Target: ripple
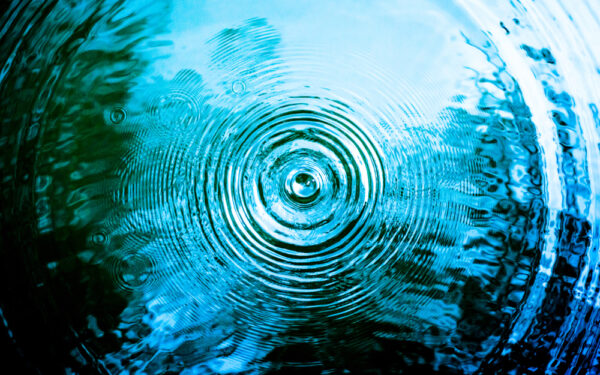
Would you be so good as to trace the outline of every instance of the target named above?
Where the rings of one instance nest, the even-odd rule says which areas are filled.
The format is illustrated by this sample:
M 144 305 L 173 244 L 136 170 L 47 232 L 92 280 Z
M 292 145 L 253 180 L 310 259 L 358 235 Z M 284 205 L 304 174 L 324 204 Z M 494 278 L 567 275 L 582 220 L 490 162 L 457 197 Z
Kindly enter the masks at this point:
M 140 254 L 125 254 L 115 261 L 113 268 L 114 275 L 114 279 L 117 283 L 117 287 L 123 290 L 128 291 L 141 288 L 148 284 L 150 278 L 155 268 L 149 258 Z
M 116 125 L 121 124 L 126 118 L 126 114 L 125 110 L 121 107 L 116 107 L 109 112 L 107 116 L 106 116 L 109 123 Z
M 183 91 L 173 91 L 166 95 L 162 95 L 156 98 L 150 106 L 148 111 L 157 126 L 161 126 L 170 129 L 189 126 L 191 124 L 198 121 L 199 113 L 199 105 L 194 97 Z
M 279 50 L 282 57 L 255 66 L 251 81 L 252 89 L 261 91 L 260 102 L 254 97 L 242 97 L 233 109 L 212 108 L 205 122 L 189 123 L 185 133 L 175 132 L 155 144 L 152 132 L 140 133 L 142 147 L 136 151 L 135 162 L 125 164 L 123 175 L 134 179 L 137 193 L 129 188 L 118 199 L 123 202 L 136 202 L 133 220 L 143 211 L 144 228 L 165 237 L 159 246 L 162 262 L 172 265 L 164 276 L 171 291 L 183 289 L 194 300 L 214 283 L 213 273 L 202 274 L 209 267 L 221 275 L 219 281 L 236 285 L 228 293 L 210 292 L 211 300 L 232 302 L 250 325 L 263 321 L 260 333 L 271 334 L 301 321 L 305 324 L 315 319 L 348 319 L 375 314 L 380 306 L 375 302 L 385 290 L 385 300 L 397 299 L 406 289 L 402 281 L 425 276 L 430 264 L 412 270 L 408 264 L 414 256 L 410 249 L 418 246 L 425 231 L 430 238 L 438 238 L 443 227 L 438 225 L 425 229 L 426 224 L 435 214 L 441 220 L 452 215 L 457 222 L 468 223 L 466 210 L 448 211 L 452 203 L 438 196 L 427 183 L 430 174 L 450 183 L 437 169 L 442 165 L 426 155 L 441 156 L 431 146 L 438 141 L 425 131 L 415 136 L 415 130 L 431 126 L 424 120 L 416 124 L 419 103 L 400 99 L 393 94 L 397 87 L 405 87 L 405 98 L 418 97 L 408 85 L 390 79 L 393 75 L 377 69 L 375 63 L 359 56 L 352 56 L 352 64 L 345 64 L 343 56 L 332 57 L 317 50 Z M 374 91 L 355 93 L 354 87 L 331 87 L 331 66 L 336 66 L 338 76 L 355 76 L 359 63 L 370 68 L 362 70 Z M 212 103 L 209 93 L 194 100 Z M 185 80 L 175 77 L 176 84 L 186 86 Z M 273 84 L 284 79 L 285 85 Z M 426 273 L 419 277 L 414 271 Z
M 3 286 L 0 313 L 11 339 L 41 373 L 400 373 L 598 373 L 600 332 L 593 327 L 598 318 L 597 203 L 599 142 L 597 51 L 592 47 L 600 9 L 587 0 L 572 4 L 557 0 L 486 4 L 472 0 L 409 2 L 395 4 L 356 2 L 341 7 L 333 1 L 247 4 L 117 3 L 88 4 L 11 2 L 0 19 L 0 93 L 2 194 L 0 250 Z

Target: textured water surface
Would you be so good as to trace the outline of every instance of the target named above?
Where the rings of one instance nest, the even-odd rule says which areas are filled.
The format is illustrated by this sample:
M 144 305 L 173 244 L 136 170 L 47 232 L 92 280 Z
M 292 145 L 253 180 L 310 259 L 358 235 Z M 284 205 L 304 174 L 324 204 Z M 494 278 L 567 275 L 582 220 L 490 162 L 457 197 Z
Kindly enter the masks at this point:
M 56 1 L 15 1 L 4 4 L 0 20 L 1 270 L 0 316 L 3 335 L 2 357 L 32 373 L 99 374 L 343 374 L 433 373 L 600 374 L 599 200 L 600 5 L 593 1 L 480 1 L 476 0 L 434 1 Z

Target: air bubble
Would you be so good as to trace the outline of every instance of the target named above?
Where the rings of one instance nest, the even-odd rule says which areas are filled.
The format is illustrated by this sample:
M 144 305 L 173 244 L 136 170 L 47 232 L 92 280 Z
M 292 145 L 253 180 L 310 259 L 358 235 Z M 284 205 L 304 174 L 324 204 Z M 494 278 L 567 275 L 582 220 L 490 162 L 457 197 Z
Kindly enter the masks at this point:
M 126 118 L 126 113 L 124 109 L 120 107 L 119 107 L 112 109 L 110 112 L 110 122 L 113 124 L 117 125 L 122 123 Z
M 105 244 L 108 240 L 108 236 L 103 232 L 95 232 L 91 237 L 91 242 L 96 245 L 101 245 Z
M 236 94 L 240 94 L 242 93 L 246 90 L 246 86 L 244 82 L 239 80 L 232 82 L 232 92 Z

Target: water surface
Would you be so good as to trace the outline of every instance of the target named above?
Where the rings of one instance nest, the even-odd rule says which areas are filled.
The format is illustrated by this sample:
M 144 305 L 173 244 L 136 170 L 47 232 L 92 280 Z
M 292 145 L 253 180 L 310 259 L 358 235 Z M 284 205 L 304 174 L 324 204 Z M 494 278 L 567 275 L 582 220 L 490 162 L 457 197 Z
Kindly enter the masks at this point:
M 96 1 L 12 1 L 0 17 L 1 221 L 2 287 L 0 307 L 8 359 L 36 373 L 167 374 L 505 373 L 592 374 L 600 372 L 597 198 L 600 180 L 598 127 L 600 7 L 592 1 L 420 1 L 390 1 L 234 1 Z

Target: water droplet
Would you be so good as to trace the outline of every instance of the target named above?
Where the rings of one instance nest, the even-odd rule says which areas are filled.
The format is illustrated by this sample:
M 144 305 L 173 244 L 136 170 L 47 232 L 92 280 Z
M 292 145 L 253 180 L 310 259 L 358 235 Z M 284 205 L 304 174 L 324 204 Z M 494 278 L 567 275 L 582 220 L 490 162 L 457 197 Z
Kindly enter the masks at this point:
M 107 236 L 105 233 L 101 232 L 96 232 L 98 233 L 93 234 L 91 238 L 91 242 L 96 245 L 101 245 L 107 242 Z
M 295 201 L 303 203 L 313 201 L 317 197 L 320 190 L 319 182 L 312 174 L 305 172 L 297 172 L 288 179 L 287 191 L 291 198 Z
M 246 88 L 244 82 L 239 80 L 237 80 L 232 83 L 232 91 L 236 94 L 240 94 L 244 92 Z
M 126 113 L 124 109 L 120 107 L 117 107 L 112 110 L 109 117 L 111 122 L 112 123 L 116 125 L 121 123 L 125 120 L 126 116 Z
M 113 264 L 113 271 L 115 274 L 115 280 L 119 288 L 123 290 L 133 290 L 145 286 L 150 280 L 155 267 L 152 261 L 146 254 L 138 253 L 128 253 L 115 260 Z

